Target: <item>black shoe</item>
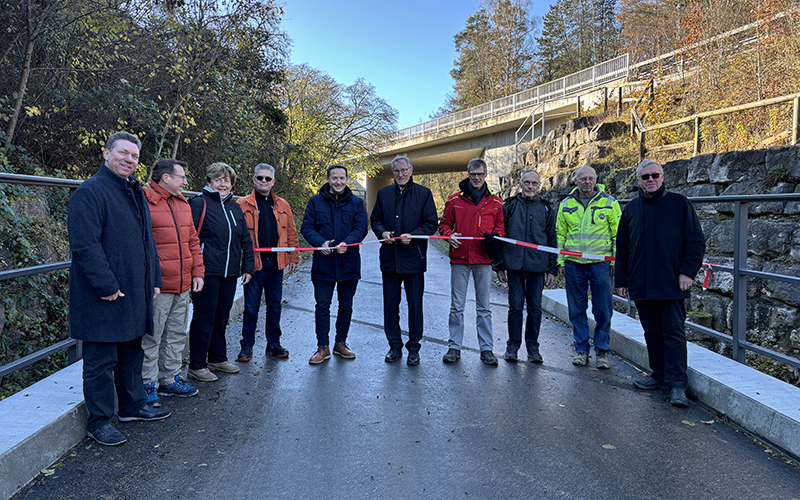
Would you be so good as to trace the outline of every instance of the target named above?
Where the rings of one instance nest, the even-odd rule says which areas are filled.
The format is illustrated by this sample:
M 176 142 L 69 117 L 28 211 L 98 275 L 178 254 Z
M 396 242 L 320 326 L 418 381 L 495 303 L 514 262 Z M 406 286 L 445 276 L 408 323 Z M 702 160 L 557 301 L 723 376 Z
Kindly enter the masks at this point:
M 386 354 L 385 359 L 385 363 L 393 363 L 401 359 L 403 355 L 402 352 L 402 348 L 398 349 L 392 349 Z
M 527 349 L 528 361 L 532 363 L 536 363 L 538 364 L 543 363 L 543 359 L 540 353 L 538 348 L 531 347 Z
M 253 354 L 253 353 L 252 349 L 243 349 L 242 348 L 237 356 L 237 362 L 247 362 L 251 361 Z
M 272 344 L 267 346 L 266 353 L 267 355 L 279 358 L 289 358 L 289 351 L 281 346 L 280 344 Z
M 498 366 L 498 361 L 492 351 L 486 350 L 488 351 L 481 351 L 480 358 L 484 363 L 490 366 Z
M 454 363 L 460 359 L 461 355 L 460 350 L 450 348 L 447 352 L 443 357 L 443 363 Z
M 640 380 L 634 380 L 634 386 L 639 389 L 644 390 L 654 390 L 658 389 L 662 390 L 666 390 L 669 388 L 662 382 L 660 382 L 650 377 L 647 377 Z
M 87 431 L 87 436 L 93 439 L 98 443 L 105 446 L 115 446 L 120 445 L 126 442 L 126 437 L 115 428 L 112 424 L 109 423 L 93 431 Z
M 170 411 L 153 408 L 145 404 L 136 414 L 127 416 L 119 415 L 118 418 L 120 422 L 141 421 L 154 421 L 166 419 L 171 415 Z
M 517 351 L 519 349 L 509 346 L 508 345 L 505 353 L 503 357 L 506 361 L 513 362 L 518 362 L 518 358 Z
M 407 359 L 407 365 L 411 366 L 415 366 L 420 364 L 420 359 L 419 352 L 415 351 L 409 351 Z
M 683 408 L 688 407 L 688 400 L 685 394 L 684 389 L 678 388 L 672 388 L 670 391 L 669 400 L 671 405 L 676 407 Z

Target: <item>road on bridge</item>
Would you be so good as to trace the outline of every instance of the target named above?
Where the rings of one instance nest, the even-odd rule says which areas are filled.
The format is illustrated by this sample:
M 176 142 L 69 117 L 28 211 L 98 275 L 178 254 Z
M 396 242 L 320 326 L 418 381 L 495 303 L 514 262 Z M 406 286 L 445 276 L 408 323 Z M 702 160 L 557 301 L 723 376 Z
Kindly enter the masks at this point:
M 383 363 L 388 348 L 382 329 L 382 298 L 376 243 L 362 246 L 363 278 L 358 287 L 349 344 L 358 357 L 350 362 L 336 356 L 322 365 L 310 366 L 307 361 L 316 348 L 309 261 L 286 282 L 282 341 L 292 354 L 286 361 L 265 357 L 263 337 L 256 346 L 256 357 L 236 375 L 221 375 L 218 383 L 200 384 L 201 394 L 191 399 L 164 398 L 164 406 L 174 413 L 166 422 L 118 424 L 130 440 L 120 447 L 102 447 L 86 439 L 14 497 L 18 499 L 140 499 L 383 498 L 462 498 L 685 499 L 800 498 L 800 471 L 746 435 L 717 420 L 694 402 L 684 411 L 671 407 L 662 394 L 637 391 L 630 382 L 637 371 L 614 356 L 610 371 L 571 365 L 571 330 L 556 321 L 544 320 L 541 336 L 544 365 L 501 362 L 496 369 L 480 363 L 474 326 L 474 301 L 468 301 L 466 345 L 459 363 L 445 366 L 440 359 L 446 349 L 449 302 L 449 267 L 447 257 L 431 248 L 425 298 L 425 334 L 419 367 Z M 492 302 L 496 354 L 503 354 L 506 337 L 506 291 L 494 288 Z M 236 356 L 242 323 L 235 321 L 228 328 L 229 357 Z

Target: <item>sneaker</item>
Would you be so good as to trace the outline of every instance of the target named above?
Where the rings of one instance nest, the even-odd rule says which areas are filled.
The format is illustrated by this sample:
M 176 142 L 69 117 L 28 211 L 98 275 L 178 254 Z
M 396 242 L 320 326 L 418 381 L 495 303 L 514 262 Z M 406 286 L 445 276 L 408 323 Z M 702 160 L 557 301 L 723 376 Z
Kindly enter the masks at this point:
M 576 366 L 585 366 L 588 364 L 589 354 L 587 353 L 575 353 L 572 359 L 572 364 Z
M 498 361 L 492 351 L 486 350 L 488 351 L 481 351 L 480 358 L 484 363 L 490 366 L 498 366 Z
M 208 363 L 208 369 L 212 371 L 220 371 L 224 373 L 234 374 L 240 371 L 239 367 L 233 364 L 228 361 L 217 363 Z
M 507 346 L 506 352 L 505 352 L 504 356 L 503 356 L 506 361 L 513 362 L 517 362 L 518 360 L 517 349 L 510 346 Z
M 124 415 L 118 415 L 118 420 L 122 422 L 139 421 L 154 421 L 166 419 L 171 415 L 171 412 L 167 410 L 162 410 L 153 408 L 145 404 L 136 414 L 126 416 Z
M 180 376 L 176 375 L 173 382 L 166 386 L 159 386 L 157 393 L 160 396 L 190 397 L 198 394 L 199 390 L 196 388 L 188 385 L 184 383 Z
M 87 436 L 93 439 L 98 443 L 105 446 L 115 446 L 120 445 L 126 442 L 126 437 L 121 433 L 111 424 L 108 423 L 103 426 L 93 431 L 87 431 Z
M 319 346 L 317 351 L 315 353 L 309 360 L 309 364 L 319 364 L 326 360 L 330 359 L 331 355 L 330 353 L 329 346 Z
M 680 388 L 672 388 L 670 391 L 669 400 L 671 405 L 677 407 L 682 408 L 686 408 L 688 405 L 688 400 L 685 394 L 685 390 Z
M 646 377 L 640 380 L 634 380 L 634 386 L 639 389 L 644 390 L 654 390 L 658 389 L 663 390 L 667 390 L 668 388 L 664 383 L 656 380 L 651 377 Z
M 272 356 L 278 358 L 289 358 L 289 351 L 283 347 L 279 344 L 272 344 L 267 346 L 266 353 L 267 355 Z
M 349 349 L 345 342 L 337 342 L 333 349 L 333 354 L 340 356 L 345 359 L 355 359 L 356 355 L 353 351 Z
M 203 368 L 198 370 L 188 369 L 187 375 L 197 380 L 204 382 L 213 382 L 218 380 L 217 376 L 210 372 L 209 368 Z
M 447 352 L 443 357 L 443 363 L 454 363 L 460 359 L 461 355 L 460 350 L 450 348 Z
M 251 361 L 253 353 L 252 349 L 241 349 L 238 355 L 237 356 L 237 362 L 247 362 Z
M 596 354 L 596 367 L 599 369 L 610 369 L 611 365 L 608 351 L 601 351 Z
M 409 351 L 407 358 L 407 365 L 410 366 L 415 366 L 420 364 L 420 356 L 418 351 Z
M 538 364 L 543 363 L 543 359 L 540 353 L 538 348 L 533 347 L 529 347 L 527 350 L 528 360 L 529 362 Z
M 157 393 L 156 381 L 149 384 L 144 384 L 144 386 L 146 397 L 145 403 L 151 406 L 156 408 L 161 406 Z

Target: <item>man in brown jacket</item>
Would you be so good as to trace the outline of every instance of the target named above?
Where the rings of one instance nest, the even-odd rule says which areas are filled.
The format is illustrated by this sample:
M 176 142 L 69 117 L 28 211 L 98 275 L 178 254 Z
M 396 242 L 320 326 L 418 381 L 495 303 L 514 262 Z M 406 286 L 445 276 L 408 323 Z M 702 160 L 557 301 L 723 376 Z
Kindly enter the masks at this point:
M 187 163 L 172 159 L 161 159 L 154 165 L 149 188 L 143 190 L 151 214 L 153 237 L 158 253 L 162 276 L 162 291 L 154 300 L 154 334 L 142 337 L 144 356 L 142 373 L 148 405 L 160 407 L 158 396 L 192 397 L 199 392 L 197 388 L 186 385 L 179 375 L 182 363 L 182 356 L 187 340 L 188 307 L 191 291 L 196 292 L 203 288 L 205 271 L 200 243 L 195 229 L 189 204 L 181 193 L 183 186 L 187 184 L 184 168 Z
M 241 350 L 237 358 L 238 362 L 249 362 L 252 358 L 252 354 L 255 341 L 255 331 L 263 292 L 265 296 L 266 308 L 265 330 L 267 342 L 266 354 L 279 358 L 288 358 L 290 352 L 281 346 L 280 340 L 281 333 L 280 322 L 284 268 L 290 274 L 296 270 L 299 260 L 298 251 L 292 252 L 255 252 L 255 275 L 244 287 L 245 308 L 243 318 Z M 292 212 L 288 202 L 275 194 L 272 190 L 275 183 L 275 168 L 265 163 L 256 165 L 253 178 L 254 189 L 251 194 L 237 201 L 242 209 L 254 248 L 283 247 L 297 247 L 299 243 Z

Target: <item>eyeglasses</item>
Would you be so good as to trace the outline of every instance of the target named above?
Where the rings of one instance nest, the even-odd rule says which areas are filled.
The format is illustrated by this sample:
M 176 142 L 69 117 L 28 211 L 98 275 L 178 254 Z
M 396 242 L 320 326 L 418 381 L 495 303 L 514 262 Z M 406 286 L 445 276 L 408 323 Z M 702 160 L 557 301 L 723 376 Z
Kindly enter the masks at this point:
M 400 174 L 405 175 L 412 169 L 410 168 L 396 168 L 398 169 L 393 169 L 393 173 L 396 174 Z
M 274 179 L 273 178 L 265 176 L 255 176 L 255 179 L 260 182 L 270 182 Z
M 174 173 L 170 173 L 172 174 L 167 174 L 173 177 L 178 177 L 184 180 L 186 180 L 186 177 L 187 176 Z
M 486 172 L 471 172 L 467 174 L 470 177 L 481 178 L 486 176 Z
M 648 180 L 652 177 L 654 180 L 659 178 L 661 175 L 661 173 L 654 173 L 650 174 L 643 174 L 639 177 L 643 180 Z

